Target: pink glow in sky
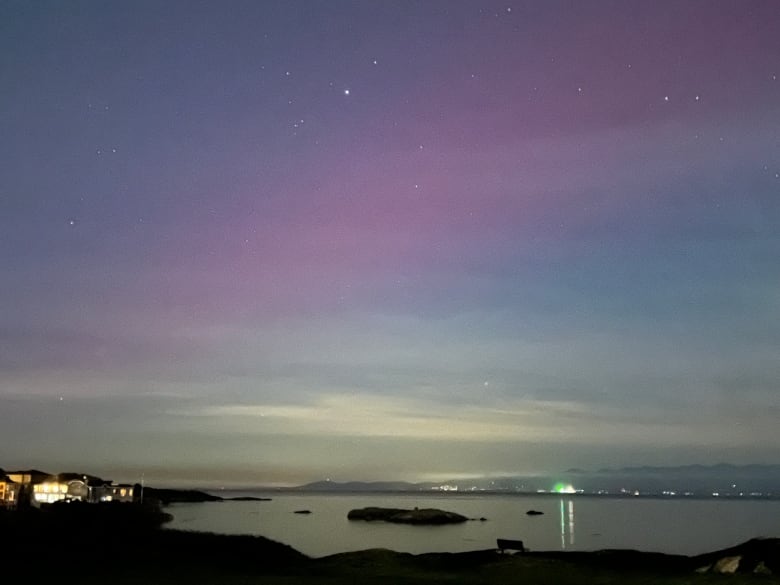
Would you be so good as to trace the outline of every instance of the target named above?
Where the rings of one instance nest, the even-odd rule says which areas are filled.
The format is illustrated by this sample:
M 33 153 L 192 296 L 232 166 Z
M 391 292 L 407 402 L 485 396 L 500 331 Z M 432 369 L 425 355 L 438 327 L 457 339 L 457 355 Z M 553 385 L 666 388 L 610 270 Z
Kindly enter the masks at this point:
M 313 5 L 307 2 L 206 4 L 5 4 L 0 11 L 0 271 L 0 440 L 0 466 L 109 468 L 131 475 L 145 468 L 192 479 L 195 468 L 237 482 L 394 477 L 628 463 L 775 462 L 778 362 L 780 215 L 780 12 L 775 2 L 461 2 L 381 3 L 344 1 Z

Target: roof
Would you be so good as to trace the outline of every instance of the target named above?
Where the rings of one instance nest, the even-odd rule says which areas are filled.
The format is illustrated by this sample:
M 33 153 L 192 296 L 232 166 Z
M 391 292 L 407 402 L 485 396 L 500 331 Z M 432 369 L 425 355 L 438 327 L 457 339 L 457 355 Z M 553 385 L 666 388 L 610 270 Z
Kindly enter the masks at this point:
M 50 476 L 50 474 L 46 472 L 34 469 L 28 470 L 9 470 L 5 472 L 6 476 L 15 475 L 25 475 L 30 476 L 31 483 L 36 483 Z
M 78 481 L 82 481 L 91 486 L 98 485 L 103 485 L 110 482 L 101 478 L 87 474 L 70 472 L 66 472 L 55 475 L 51 475 L 51 479 L 61 482 Z

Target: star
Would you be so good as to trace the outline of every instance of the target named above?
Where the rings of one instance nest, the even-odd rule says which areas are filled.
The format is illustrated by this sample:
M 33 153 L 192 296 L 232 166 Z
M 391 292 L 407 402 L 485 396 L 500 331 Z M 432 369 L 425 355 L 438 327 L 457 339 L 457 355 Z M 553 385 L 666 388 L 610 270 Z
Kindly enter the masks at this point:
M 665 102 L 669 102 L 669 96 L 664 96 L 664 98 L 663 98 Z
M 71 226 L 75 226 L 76 222 L 75 219 L 70 219 L 69 221 L 68 219 L 68 224 Z
M 345 96 L 349 96 L 350 95 L 350 91 L 348 88 L 346 90 L 345 88 L 343 92 Z

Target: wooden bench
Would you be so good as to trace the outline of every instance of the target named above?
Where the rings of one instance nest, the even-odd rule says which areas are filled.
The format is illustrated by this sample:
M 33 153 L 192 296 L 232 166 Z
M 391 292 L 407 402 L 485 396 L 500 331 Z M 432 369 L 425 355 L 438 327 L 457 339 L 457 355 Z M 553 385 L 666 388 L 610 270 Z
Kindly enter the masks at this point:
M 497 547 L 500 553 L 502 553 L 506 550 L 515 550 L 521 552 L 525 552 L 525 548 L 522 540 L 503 539 L 499 538 L 497 541 Z

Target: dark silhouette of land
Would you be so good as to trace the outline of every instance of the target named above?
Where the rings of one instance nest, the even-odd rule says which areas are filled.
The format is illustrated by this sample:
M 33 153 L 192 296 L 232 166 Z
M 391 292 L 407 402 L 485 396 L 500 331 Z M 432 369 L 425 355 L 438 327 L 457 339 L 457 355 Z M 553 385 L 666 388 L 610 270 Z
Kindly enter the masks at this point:
M 549 583 L 578 584 L 594 583 L 624 585 L 633 583 L 688 584 L 720 583 L 721 576 L 711 574 L 724 569 L 737 571 L 728 580 L 729 585 L 771 582 L 780 571 L 780 539 L 757 539 L 729 549 L 692 557 L 622 550 L 587 552 L 529 552 L 500 555 L 495 549 L 462 553 L 438 553 L 415 555 L 384 550 L 368 550 L 312 559 L 290 547 L 262 537 L 226 535 L 159 529 L 167 517 L 156 504 L 85 504 L 74 502 L 16 511 L 0 511 L 0 532 L 3 542 L 4 574 L 8 579 L 31 578 L 38 574 L 57 575 L 59 581 L 89 585 L 108 582 L 115 584 L 136 583 L 198 584 L 297 583 L 396 583 L 429 584 L 434 582 L 523 585 Z
M 699 497 L 742 498 L 777 499 L 780 495 L 780 465 L 735 465 L 723 463 L 715 465 L 690 465 L 661 467 L 643 466 L 590 470 L 572 468 L 557 474 L 525 476 L 489 477 L 464 479 L 455 477 L 441 483 L 431 482 L 376 481 L 370 482 L 351 481 L 341 482 L 326 480 L 309 483 L 293 489 L 309 492 L 440 492 L 444 483 L 449 490 L 507 493 L 527 493 L 552 492 L 556 484 L 561 482 L 572 485 L 581 492 L 592 495 L 660 497 Z

